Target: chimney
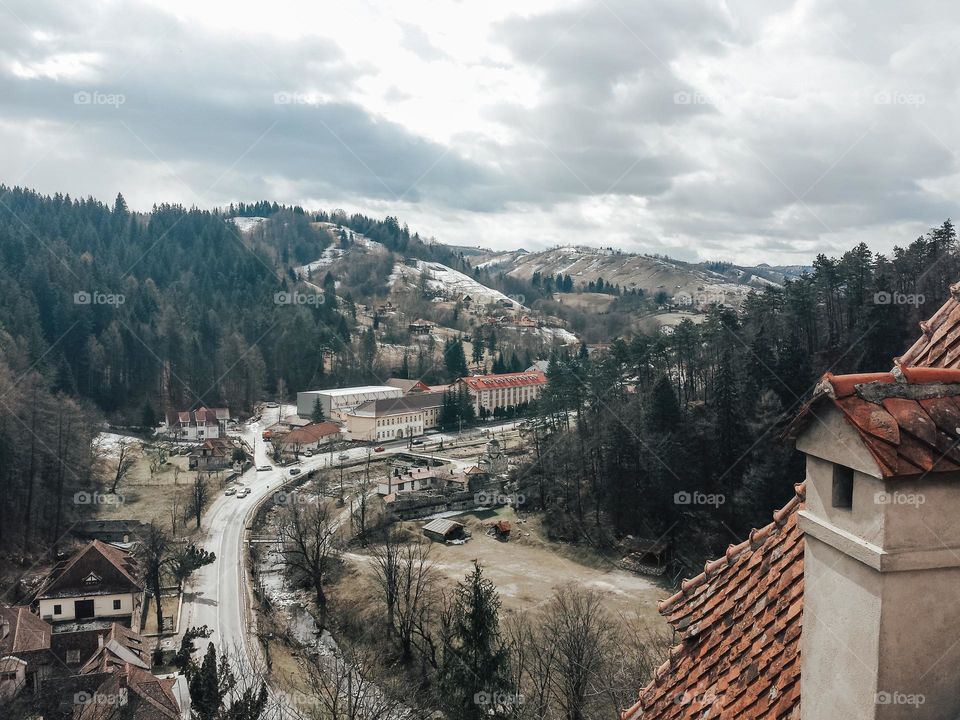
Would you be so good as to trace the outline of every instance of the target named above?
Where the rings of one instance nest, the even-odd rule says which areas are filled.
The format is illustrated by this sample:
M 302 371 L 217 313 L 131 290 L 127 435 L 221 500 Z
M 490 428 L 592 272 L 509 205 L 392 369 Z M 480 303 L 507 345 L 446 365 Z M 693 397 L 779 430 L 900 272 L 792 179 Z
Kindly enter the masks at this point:
M 4 640 L 9 636 L 10 632 L 10 626 L 9 622 L 6 617 L 0 615 L 0 640 Z
M 824 377 L 813 399 L 794 424 L 798 450 L 806 454 L 806 504 L 798 519 L 805 534 L 803 627 L 801 639 L 801 720 L 940 720 L 960 715 L 960 515 L 960 370 L 906 369 L 902 372 Z

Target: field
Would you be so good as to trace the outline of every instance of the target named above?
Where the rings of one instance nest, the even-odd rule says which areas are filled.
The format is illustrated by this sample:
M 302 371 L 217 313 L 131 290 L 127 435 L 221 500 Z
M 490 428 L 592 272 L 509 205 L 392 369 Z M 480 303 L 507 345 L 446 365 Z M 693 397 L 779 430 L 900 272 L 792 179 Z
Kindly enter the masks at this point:
M 472 534 L 471 540 L 463 545 L 432 544 L 429 554 L 434 567 L 446 587 L 451 588 L 471 571 L 475 559 L 496 586 L 506 613 L 536 609 L 548 602 L 554 590 L 571 583 L 603 595 L 604 606 L 613 617 L 636 617 L 644 628 L 656 632 L 663 631 L 663 622 L 657 610 L 657 602 L 667 594 L 653 579 L 631 573 L 615 566 L 612 561 L 585 549 L 551 542 L 543 536 L 538 519 L 534 516 L 518 519 L 510 508 L 478 514 L 471 513 L 455 518 L 465 524 Z M 370 556 L 355 551 L 346 555 L 352 570 L 358 574 L 349 592 L 368 595 L 372 592 Z M 513 525 L 511 540 L 505 543 L 485 534 L 485 526 L 501 518 L 510 520 Z M 421 523 L 406 523 L 409 528 L 419 530 Z

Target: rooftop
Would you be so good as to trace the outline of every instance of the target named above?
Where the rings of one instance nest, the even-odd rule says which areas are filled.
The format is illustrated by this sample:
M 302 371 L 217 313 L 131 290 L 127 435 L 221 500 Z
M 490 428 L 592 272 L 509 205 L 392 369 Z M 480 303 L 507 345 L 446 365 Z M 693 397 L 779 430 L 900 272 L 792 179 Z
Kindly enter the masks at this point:
M 641 692 L 637 703 L 622 713 L 623 720 L 673 720 L 698 718 L 748 718 L 778 720 L 797 719 L 800 700 L 800 644 L 803 590 L 803 536 L 797 525 L 797 511 L 803 502 L 805 489 L 802 484 L 795 487 L 795 495 L 785 507 L 774 513 L 772 524 L 752 531 L 748 540 L 729 547 L 723 557 L 705 564 L 703 574 L 683 581 L 679 592 L 661 602 L 659 608 L 681 642 L 670 650 L 668 660 L 654 672 L 654 679 Z
M 339 397 L 360 394 L 388 391 L 386 392 L 396 392 L 398 388 L 386 385 L 379 386 L 360 386 L 344 388 L 336 388 L 306 391 L 312 393 L 324 394 L 330 397 Z
M 804 407 L 789 429 L 789 434 L 794 438 L 816 418 L 823 405 L 835 407 L 857 432 L 884 477 L 912 475 L 928 472 L 943 472 L 960 470 L 960 450 L 956 447 L 960 439 L 960 369 L 897 367 L 893 372 L 839 376 L 828 374 L 822 378 L 812 398 Z
M 468 376 L 462 378 L 463 382 L 468 385 L 471 389 L 478 390 L 495 389 L 501 387 L 513 387 L 546 384 L 547 376 L 541 371 L 526 372 Z

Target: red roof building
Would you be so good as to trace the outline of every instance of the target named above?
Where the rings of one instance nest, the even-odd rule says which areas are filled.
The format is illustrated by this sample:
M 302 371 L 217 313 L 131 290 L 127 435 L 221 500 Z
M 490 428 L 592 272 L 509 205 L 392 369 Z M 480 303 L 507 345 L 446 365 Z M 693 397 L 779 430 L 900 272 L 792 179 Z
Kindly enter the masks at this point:
M 536 370 L 527 372 L 481 375 L 462 377 L 458 382 L 463 384 L 468 390 L 474 402 L 475 411 L 479 417 L 482 408 L 491 412 L 498 408 L 511 407 L 524 403 L 532 402 L 539 398 L 547 382 L 547 377 L 545 373 Z

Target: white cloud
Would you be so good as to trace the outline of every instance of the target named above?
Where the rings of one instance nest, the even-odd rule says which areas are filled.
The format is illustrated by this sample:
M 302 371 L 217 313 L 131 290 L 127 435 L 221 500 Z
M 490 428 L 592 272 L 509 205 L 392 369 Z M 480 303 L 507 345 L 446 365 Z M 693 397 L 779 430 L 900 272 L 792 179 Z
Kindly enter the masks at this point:
M 570 241 L 710 258 L 799 262 L 865 240 L 881 250 L 903 242 L 952 213 L 954 189 L 959 187 L 956 34 L 960 9 L 949 3 L 842 5 L 820 1 L 691 0 L 655 5 L 626 0 L 506 0 L 308 4 L 279 0 L 266 7 L 216 0 L 145 0 L 122 4 L 80 0 L 67 8 L 47 0 L 18 0 L 0 6 L 0 154 L 5 158 L 3 182 L 111 199 L 118 190 L 143 209 L 161 201 L 207 204 L 263 199 L 398 215 L 422 232 L 452 243 L 527 248 Z M 125 98 L 122 104 L 75 103 L 77 91 Z

